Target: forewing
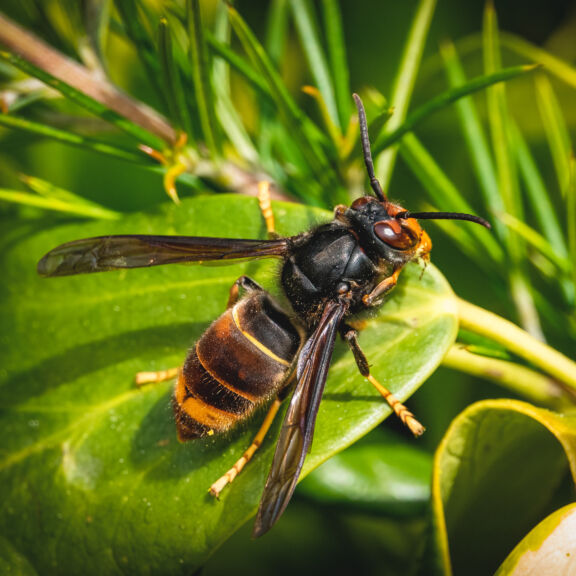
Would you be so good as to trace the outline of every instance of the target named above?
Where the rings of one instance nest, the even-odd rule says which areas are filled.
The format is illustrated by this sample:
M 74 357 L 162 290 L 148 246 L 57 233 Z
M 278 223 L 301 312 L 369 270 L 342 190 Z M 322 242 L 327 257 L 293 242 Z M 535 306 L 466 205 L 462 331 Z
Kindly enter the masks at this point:
M 63 276 L 128 268 L 147 267 L 175 263 L 236 260 L 241 259 L 285 255 L 287 248 L 287 239 L 259 240 L 176 236 L 131 235 L 117 235 L 82 239 L 61 245 L 46 254 L 38 263 L 38 273 L 43 276 Z
M 330 301 L 325 308 L 319 324 L 304 346 L 300 354 L 297 366 L 297 383 L 281 429 L 272 465 L 264 490 L 253 533 L 254 537 L 259 537 L 270 529 L 283 513 L 295 489 L 306 454 L 309 450 L 312 441 L 317 413 L 324 388 L 339 325 L 346 310 L 346 305 Z

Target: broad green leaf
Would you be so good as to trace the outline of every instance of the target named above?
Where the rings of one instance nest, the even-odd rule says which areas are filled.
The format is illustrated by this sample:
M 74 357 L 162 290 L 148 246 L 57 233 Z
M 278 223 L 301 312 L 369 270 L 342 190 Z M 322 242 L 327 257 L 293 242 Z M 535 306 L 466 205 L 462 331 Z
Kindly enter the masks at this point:
M 452 424 L 438 450 L 435 458 L 432 490 L 435 532 L 434 536 L 436 573 L 445 575 L 450 574 L 484 575 L 493 573 L 523 536 L 558 505 L 558 490 L 568 471 L 576 480 L 576 417 L 559 415 L 518 401 L 506 400 L 481 401 L 467 408 Z
M 225 237 L 262 237 L 265 232 L 256 199 L 236 196 L 206 196 L 163 207 L 155 214 L 134 214 L 118 222 L 63 224 L 40 232 L 35 224 L 3 226 L 0 297 L 0 433 L 4 439 L 0 451 L 0 485 L 3 496 L 0 517 L 0 533 L 39 573 L 86 574 L 155 573 L 188 575 L 255 512 L 271 460 L 279 419 L 257 456 L 217 502 L 206 493 L 209 486 L 234 463 L 248 445 L 259 425 L 259 417 L 225 437 L 178 444 L 171 412 L 171 382 L 136 389 L 133 382 L 136 371 L 168 368 L 182 364 L 187 349 L 224 309 L 230 285 L 244 273 L 276 292 L 277 263 L 272 261 L 223 266 L 170 266 L 55 279 L 38 279 L 34 267 L 44 252 L 60 243 L 82 237 L 120 233 L 214 235 Z M 433 266 L 409 265 L 392 296 L 361 333 L 361 343 L 371 363 L 374 376 L 405 400 L 437 366 L 456 335 L 456 301 L 446 281 Z M 318 419 L 312 450 L 305 464 L 303 475 L 374 428 L 391 411 L 370 384 L 362 379 L 346 346 L 338 344 Z M 279 232 L 295 234 L 332 215 L 291 204 L 274 204 Z
M 541 522 L 518 545 L 497 572 L 495 576 L 522 576 L 528 574 L 544 574 L 567 575 L 576 573 L 576 504 L 570 504 L 556 511 Z
M 432 459 L 430 453 L 419 448 L 416 443 L 392 434 L 379 434 L 378 442 L 371 438 L 378 430 L 364 441 L 354 445 L 330 459 L 307 477 L 299 487 L 299 495 L 303 495 L 315 502 L 341 510 L 347 509 L 353 512 L 361 512 L 371 515 L 404 518 L 423 516 L 429 502 Z

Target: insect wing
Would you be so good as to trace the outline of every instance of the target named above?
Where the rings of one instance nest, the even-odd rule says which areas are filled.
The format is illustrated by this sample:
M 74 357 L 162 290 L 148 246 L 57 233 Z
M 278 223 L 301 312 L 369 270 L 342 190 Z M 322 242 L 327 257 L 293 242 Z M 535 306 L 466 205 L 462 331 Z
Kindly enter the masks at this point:
M 283 513 L 295 489 L 305 457 L 311 446 L 317 413 L 324 388 L 333 351 L 337 331 L 347 307 L 341 303 L 330 302 L 325 308 L 319 324 L 304 346 L 299 357 L 297 368 L 297 384 L 284 419 L 270 472 L 264 490 L 253 533 L 254 537 L 259 537 L 270 529 Z
M 287 251 L 287 239 L 262 240 L 175 236 L 131 235 L 116 235 L 83 239 L 61 245 L 46 254 L 38 263 L 38 273 L 43 276 L 63 276 L 112 270 L 118 269 L 147 267 L 173 263 L 232 260 L 273 256 L 282 256 Z

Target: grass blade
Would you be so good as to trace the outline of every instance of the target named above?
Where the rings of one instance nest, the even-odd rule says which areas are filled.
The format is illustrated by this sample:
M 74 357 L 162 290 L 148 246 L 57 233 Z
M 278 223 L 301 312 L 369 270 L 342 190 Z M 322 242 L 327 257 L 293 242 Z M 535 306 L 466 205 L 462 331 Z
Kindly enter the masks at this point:
M 434 205 L 441 210 L 474 213 L 472 209 L 431 155 L 413 134 L 409 134 L 403 139 L 400 150 L 403 159 L 410 167 L 429 195 Z M 486 271 L 493 273 L 495 267 L 505 267 L 505 258 L 501 248 L 492 235 L 479 227 L 450 226 L 450 222 L 438 222 L 445 230 L 458 229 L 457 245 L 469 254 L 473 256 L 474 260 L 485 267 Z
M 0 114 L 0 124 L 13 129 L 21 130 L 41 136 L 53 139 L 63 143 L 90 150 L 120 159 L 141 164 L 149 164 L 149 157 L 144 154 L 112 144 L 51 127 L 46 125 L 22 118 L 6 114 Z
M 511 124 L 512 149 L 516 151 L 516 158 L 520 172 L 534 216 L 543 235 L 551 245 L 553 251 L 562 258 L 566 258 L 568 254 L 563 232 L 553 207 L 549 191 L 547 189 L 542 176 L 524 138 L 516 124 Z
M 174 131 L 168 123 L 152 109 L 132 99 L 118 91 L 114 86 L 93 78 L 85 68 L 63 56 L 27 32 L 21 31 L 25 36 L 10 44 L 18 48 L 29 41 L 34 45 L 16 53 L 0 52 L 1 58 L 29 75 L 39 79 L 85 109 L 129 134 L 141 142 L 156 148 L 163 148 L 164 144 L 161 140 L 172 143 L 174 136 Z M 4 17 L 0 16 L 0 42 L 4 40 L 6 31 Z M 18 28 L 8 30 L 13 38 L 18 32 Z
M 242 120 L 236 107 L 234 106 L 230 88 L 229 67 L 223 59 L 217 59 L 213 64 L 213 85 L 219 87 L 214 96 L 216 113 L 220 125 L 234 146 L 237 152 L 243 159 L 256 165 L 259 163 L 258 153 L 250 137 L 245 128 Z M 217 14 L 215 26 L 215 37 L 224 44 L 229 43 L 230 29 L 227 10 L 225 6 L 221 5 Z
M 510 33 L 504 32 L 500 32 L 500 44 L 525 57 L 529 60 L 540 64 L 562 81 L 576 88 L 576 68 L 565 61 L 547 51 L 542 49 L 522 38 Z
M 209 72 L 207 46 L 204 37 L 200 9 L 199 0 L 187 0 L 187 27 L 190 40 L 189 55 L 195 94 L 202 133 L 206 144 L 214 160 L 220 156 L 221 146 L 217 132 L 214 108 L 211 104 L 213 100 L 212 87 Z
M 267 100 L 262 102 L 259 119 L 258 149 L 262 159 L 262 164 L 274 173 L 278 182 L 285 180 L 285 176 L 279 168 L 277 154 L 274 144 L 282 139 L 282 130 L 275 117 L 277 113 L 273 100 Z M 270 59 L 276 66 L 280 65 L 285 54 L 286 40 L 291 25 L 290 16 L 290 6 L 288 0 L 273 0 L 270 4 L 267 16 L 265 40 L 265 49 Z M 283 158 L 289 157 L 292 153 L 283 146 Z M 283 141 L 290 143 L 288 138 Z
M 93 214 L 93 216 L 99 218 L 101 217 L 111 219 L 115 219 L 121 217 L 120 213 L 103 207 L 99 204 L 95 202 L 82 197 L 68 190 L 58 187 L 51 183 L 39 178 L 25 175 L 20 175 L 20 179 L 34 192 L 40 196 L 50 199 L 61 201 L 73 205 L 86 208 L 88 214 Z
M 244 59 L 226 45 L 217 39 L 209 30 L 205 30 L 204 33 L 207 43 L 212 51 L 226 62 L 256 90 L 263 96 L 272 100 L 273 98 L 268 86 L 259 73 Z
M 436 0 L 420 0 L 404 49 L 398 72 L 394 81 L 389 100 L 395 111 L 393 116 L 387 124 L 385 133 L 393 132 L 402 124 L 406 117 L 430 25 L 436 4 Z M 376 159 L 376 168 L 384 193 L 388 190 L 397 154 L 397 147 L 390 147 L 379 155 Z
M 499 192 L 497 178 L 493 158 L 482 126 L 477 108 L 472 98 L 463 98 L 456 103 L 456 110 L 460 120 L 460 124 L 480 187 L 486 205 L 490 214 L 497 214 L 503 212 L 503 203 Z M 454 45 L 450 42 L 444 42 L 440 50 L 444 62 L 446 75 L 451 86 L 465 85 L 466 77 Z M 494 225 L 498 234 L 502 234 L 500 220 L 495 220 Z
M 500 191 L 505 209 L 517 218 L 522 219 L 522 210 L 510 147 L 510 143 L 508 139 L 508 114 L 505 85 L 499 84 L 491 87 L 486 91 L 489 121 L 491 130 L 492 146 L 495 154 Z M 500 70 L 501 66 L 496 15 L 493 4 L 489 3 L 486 7 L 484 25 L 484 56 L 486 73 L 491 74 Z M 519 247 L 512 239 L 510 250 L 514 262 L 520 259 Z
M 573 152 L 570 157 L 570 180 L 566 195 L 567 223 L 567 232 L 569 252 L 569 260 L 572 266 L 572 277 L 573 289 L 572 296 L 576 290 L 576 159 Z M 572 317 L 572 321 L 576 326 L 576 310 L 573 310 Z M 574 300 L 571 305 L 574 307 Z
M 290 4 L 292 8 L 292 12 L 300 38 L 300 42 L 303 48 L 307 58 L 309 68 L 311 72 L 324 101 L 327 110 L 332 123 L 337 126 L 340 132 L 342 131 L 330 72 L 320 40 L 317 24 L 312 13 L 312 5 L 304 0 L 293 0 Z
M 520 75 L 533 70 L 534 66 L 519 66 L 496 71 L 496 72 L 476 78 L 464 84 L 450 89 L 431 99 L 408 115 L 403 123 L 394 130 L 386 133 L 377 139 L 373 147 L 373 154 L 377 155 L 397 141 L 423 121 L 437 111 L 459 100 L 485 88 L 514 78 Z
M 542 119 L 542 124 L 547 137 L 552 158 L 556 171 L 557 180 L 561 193 L 564 194 L 569 184 L 570 178 L 570 163 L 569 159 L 572 146 L 568 129 L 560 106 L 550 82 L 546 75 L 540 74 L 535 78 L 537 99 L 538 106 Z
M 87 35 L 87 41 L 100 67 L 105 70 L 106 69 L 105 56 L 105 47 L 107 42 L 110 19 L 110 10 L 111 0 L 85 0 L 82 4 L 82 9 L 83 23 L 85 27 Z
M 511 150 L 509 113 L 507 106 L 505 84 L 497 84 L 487 89 L 488 116 L 491 129 L 492 143 L 495 155 L 500 191 L 506 211 L 520 221 L 524 219 L 522 201 L 520 196 L 515 163 Z M 532 294 L 531 283 L 527 277 L 524 264 L 527 258 L 524 242 L 519 236 L 505 233 L 502 238 L 506 243 L 511 262 L 508 276 L 511 294 L 521 323 L 529 333 L 538 338 L 543 339 L 539 318 Z M 490 74 L 498 71 L 501 67 L 497 17 L 493 4 L 490 2 L 486 5 L 484 21 L 484 53 L 486 73 Z
M 172 30 L 167 18 L 161 18 L 158 28 L 158 45 L 165 96 L 170 117 L 179 128 L 185 131 L 189 135 L 193 134 L 191 119 L 186 101 L 186 97 L 183 87 L 179 68 L 174 58 L 172 36 Z
M 39 196 L 25 192 L 12 190 L 0 189 L 0 201 L 36 207 L 42 209 L 66 213 L 88 218 L 107 219 L 117 219 L 122 216 L 118 213 L 107 209 L 96 204 L 89 204 L 86 202 L 77 203 L 59 199 L 55 197 L 49 197 Z
M 166 102 L 165 92 L 160 80 L 162 77 L 162 73 L 160 64 L 153 39 L 151 35 L 148 31 L 142 19 L 140 10 L 143 9 L 142 3 L 139 3 L 134 0 L 124 0 L 121 2 L 115 2 L 114 4 L 120 15 L 125 32 L 132 43 L 137 55 L 146 71 L 146 77 L 151 83 L 162 102 Z
M 503 213 L 499 216 L 506 226 L 507 226 L 516 234 L 522 237 L 528 245 L 532 246 L 536 250 L 545 258 L 551 262 L 557 269 L 556 273 L 560 272 L 563 274 L 569 273 L 571 269 L 570 263 L 567 257 L 563 257 L 555 251 L 553 247 L 546 238 L 524 222 L 507 213 Z
M 352 112 L 350 93 L 349 68 L 346 53 L 346 44 L 342 26 L 342 19 L 339 5 L 336 0 L 322 0 L 322 7 L 324 27 L 326 34 L 328 56 L 330 68 L 330 72 L 333 83 L 334 95 L 339 115 L 340 126 L 343 128 L 348 125 Z
M 310 126 L 310 122 L 293 100 L 263 48 L 247 25 L 234 8 L 229 7 L 230 21 L 235 32 L 249 57 L 268 86 L 274 102 L 286 124 L 287 131 L 298 145 L 302 159 L 307 165 L 311 173 L 311 177 L 315 178 L 319 186 L 315 189 L 322 191 L 324 197 L 313 196 L 305 199 L 314 204 L 322 203 L 333 205 L 334 201 L 334 192 L 337 188 L 337 184 L 334 180 L 334 172 L 324 152 L 319 148 Z

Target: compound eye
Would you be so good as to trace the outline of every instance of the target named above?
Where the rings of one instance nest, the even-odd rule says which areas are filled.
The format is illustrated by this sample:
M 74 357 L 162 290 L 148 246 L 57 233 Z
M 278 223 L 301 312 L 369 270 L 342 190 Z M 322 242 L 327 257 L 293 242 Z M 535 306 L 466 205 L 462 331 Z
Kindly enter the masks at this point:
M 405 251 L 414 248 L 418 243 L 419 239 L 417 234 L 409 228 L 403 227 L 398 220 L 387 220 L 378 222 L 374 226 L 374 232 L 379 239 L 393 249 Z

